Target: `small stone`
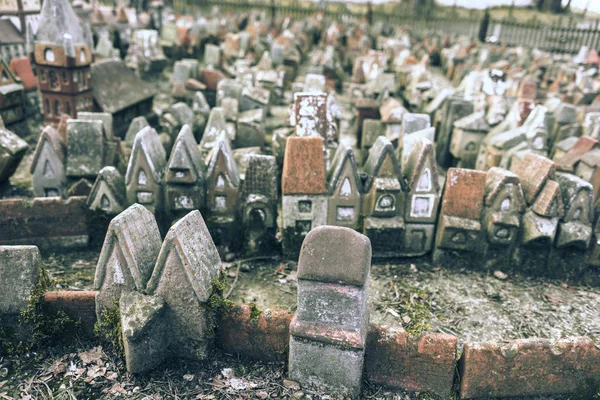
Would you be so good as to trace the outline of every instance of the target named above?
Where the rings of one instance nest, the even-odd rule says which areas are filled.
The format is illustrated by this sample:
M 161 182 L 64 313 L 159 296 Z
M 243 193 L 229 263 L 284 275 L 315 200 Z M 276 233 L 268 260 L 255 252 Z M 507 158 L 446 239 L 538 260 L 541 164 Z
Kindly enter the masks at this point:
M 304 395 L 304 393 L 302 391 L 298 391 L 294 393 L 293 396 L 296 399 L 301 399 Z
M 410 324 L 411 320 L 412 321 L 410 317 L 408 315 L 404 315 L 402 318 L 403 323 L 406 325 Z
M 185 374 L 184 376 L 183 374 L 183 379 L 186 381 L 190 382 L 194 379 L 195 375 L 191 374 Z
M 285 379 L 283 379 L 283 386 L 288 389 L 295 390 L 300 390 L 300 385 L 296 382 L 291 380 Z
M 494 277 L 495 277 L 500 280 L 503 280 L 507 279 L 508 275 L 501 271 L 497 270 L 493 272 Z
M 224 368 L 221 372 L 224 378 L 229 379 L 233 378 L 235 376 L 234 372 L 232 368 Z

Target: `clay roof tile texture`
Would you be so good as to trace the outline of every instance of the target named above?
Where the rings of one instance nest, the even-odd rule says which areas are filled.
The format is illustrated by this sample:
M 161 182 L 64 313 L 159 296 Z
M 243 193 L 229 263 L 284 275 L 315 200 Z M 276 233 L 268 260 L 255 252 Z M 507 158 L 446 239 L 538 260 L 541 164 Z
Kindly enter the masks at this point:
M 592 137 L 586 136 L 581 136 L 570 150 L 559 159 L 556 162 L 556 166 L 558 170 L 566 172 L 572 172 L 577 163 L 591 150 L 598 147 L 598 141 Z
M 479 220 L 483 210 L 483 205 L 486 177 L 486 173 L 481 171 L 459 168 L 449 168 L 447 175 L 445 191 L 442 202 L 442 211 L 443 215 L 448 216 Z
M 543 217 L 562 217 L 564 210 L 560 186 L 555 180 L 548 180 L 545 184 L 541 192 L 533 204 L 532 209 L 535 213 Z
M 516 174 L 520 177 L 521 183 L 527 204 L 531 205 L 535 202 L 538 195 L 541 191 L 548 179 L 553 179 L 555 174 L 555 165 L 553 161 L 543 156 L 532 153 L 528 153 L 523 158 L 517 169 Z
M 287 139 L 282 176 L 282 191 L 283 195 L 300 194 L 310 195 L 323 194 L 327 192 L 326 182 L 325 163 L 323 148 L 323 139 L 320 137 L 290 137 Z

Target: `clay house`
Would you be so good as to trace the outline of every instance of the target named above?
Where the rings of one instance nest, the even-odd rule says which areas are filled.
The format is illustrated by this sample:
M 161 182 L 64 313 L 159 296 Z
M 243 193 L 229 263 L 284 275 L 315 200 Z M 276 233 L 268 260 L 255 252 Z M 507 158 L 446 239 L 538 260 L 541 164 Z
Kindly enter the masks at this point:
M 407 111 L 396 98 L 389 97 L 383 101 L 379 109 L 379 113 L 381 116 L 381 121 L 385 127 L 385 136 L 391 141 L 399 144 L 402 131 L 402 123 L 404 114 L 408 112 Z
M 572 174 L 564 174 L 560 173 L 555 177 L 561 189 L 564 208 L 564 213 L 559 224 L 558 232 L 555 243 L 555 246 L 559 249 L 568 247 L 577 249 L 579 254 L 584 252 L 589 246 L 592 236 L 593 204 L 592 185 Z
M 36 146 L 30 169 L 32 176 L 32 183 L 33 195 L 36 197 L 66 197 L 67 185 L 67 181 L 65 165 L 66 163 L 67 149 L 63 139 L 57 130 L 51 126 L 46 126 L 41 133 Z
M 81 178 L 94 179 L 102 167 L 106 165 L 106 136 L 103 122 L 99 120 L 81 120 L 71 119 L 67 121 L 68 127 L 66 173 L 68 177 L 77 179 Z
M 450 152 L 452 156 L 459 160 L 458 165 L 463 168 L 474 168 L 479 150 L 480 145 L 489 131 L 489 127 L 487 123 L 483 112 L 478 112 L 467 116 L 455 122 L 450 145 Z
M 291 126 L 295 127 L 296 136 L 302 137 L 309 136 L 319 136 L 323 138 L 325 142 L 332 142 L 337 140 L 337 127 L 332 117 L 327 108 L 327 95 L 324 93 L 309 93 L 301 92 L 294 94 L 294 103 L 290 117 Z
M 221 273 L 221 259 L 205 223 L 199 211 L 194 209 L 170 228 L 161 247 L 155 266 L 145 291 L 163 298 L 168 307 L 166 317 L 169 322 L 169 353 L 184 358 L 201 360 L 207 357 L 211 336 L 206 333 L 213 329 L 211 325 L 214 317 L 211 313 L 215 311 L 206 305 L 212 292 L 212 283 Z
M 127 204 L 126 199 L 125 181 L 123 177 L 115 167 L 111 166 L 106 166 L 100 170 L 88 197 L 87 204 L 89 210 L 96 211 L 100 211 L 108 215 L 116 215 L 120 213 L 125 209 Z
M 25 103 L 24 104 L 24 113 L 26 116 L 39 115 L 39 107 L 38 84 L 31 65 L 30 59 L 27 56 L 22 58 L 13 58 L 10 63 L 10 68 L 20 81 L 24 88 Z
M 207 173 L 205 181 L 206 195 L 206 206 L 210 216 L 207 222 L 213 238 L 217 246 L 225 245 L 231 243 L 235 233 L 239 232 L 236 225 L 237 215 L 238 198 L 240 186 L 240 179 L 238 169 L 234 159 L 230 145 L 227 138 L 221 138 L 217 140 L 208 157 Z
M 36 65 L 38 84 L 41 94 L 44 119 L 47 123 L 56 123 L 63 114 L 76 118 L 79 111 L 91 111 L 93 106 L 91 86 L 92 88 L 90 65 L 92 61 L 92 39 L 82 27 L 68 0 L 50 0 L 43 2 L 38 29 L 34 37 L 34 45 L 33 60 Z
M 0 183 L 7 181 L 14 173 L 24 156 L 28 148 L 28 146 L 26 142 L 14 133 L 4 127 L 2 120 L 0 117 Z
M 223 109 L 219 107 L 215 107 L 210 110 L 208 120 L 206 123 L 202 137 L 199 144 L 202 152 L 209 152 L 216 144 L 219 138 L 224 138 L 229 136 L 227 123 L 225 118 L 225 114 Z
M 415 255 L 424 254 L 432 250 L 435 233 L 435 226 L 438 216 L 441 189 L 433 144 L 430 140 L 420 138 L 415 144 L 402 168 L 403 175 L 407 184 L 407 191 L 405 197 L 404 214 L 405 228 L 404 253 Z
M 206 167 L 203 160 L 192 132 L 188 125 L 184 125 L 176 138 L 167 166 L 165 195 L 166 206 L 167 212 L 176 217 L 180 217 L 195 209 L 203 210 L 205 206 L 205 195 L 204 180 L 206 171 Z
M 167 61 L 161 46 L 158 32 L 156 30 L 144 29 L 139 29 L 132 32 L 130 43 L 125 58 L 125 62 L 128 68 L 135 70 L 141 76 L 156 74 L 160 74 L 166 65 Z
M 139 116 L 145 116 L 149 122 L 156 119 L 153 110 L 153 100 L 156 90 L 152 85 L 142 80 L 120 60 L 116 59 L 106 59 L 93 64 L 91 71 L 91 78 L 93 89 L 93 96 L 95 108 L 104 112 L 112 114 L 113 120 L 113 131 L 115 136 L 123 138 L 132 120 Z
M 435 244 L 435 250 L 433 256 L 434 262 L 449 266 L 467 265 L 472 266 L 478 262 L 484 238 L 481 223 L 481 219 L 484 209 L 484 198 L 486 178 L 486 173 L 480 171 L 458 168 L 449 168 L 447 175 L 443 198 L 437 225 Z
M 486 233 L 485 242 L 485 261 L 490 268 L 499 268 L 510 263 L 517 243 L 521 226 L 521 218 L 526 208 L 525 200 L 518 176 L 507 170 L 493 166 L 487 171 L 484 195 L 484 210 L 482 222 Z
M 155 130 L 150 127 L 146 127 L 136 134 L 128 165 L 125 178 L 126 190 L 126 196 L 128 204 L 138 203 L 143 205 L 154 213 L 163 211 L 163 183 L 167 161 L 166 154 L 159 137 Z
M 562 172 L 573 173 L 584 156 L 590 151 L 596 148 L 600 148 L 597 140 L 588 136 L 580 136 L 573 146 L 565 154 L 558 157 L 555 154 L 554 160 L 556 164 L 556 169 Z
M 593 196 L 596 201 L 600 196 L 600 148 L 596 147 L 588 152 L 582 157 L 575 170 L 575 175 L 592 184 L 593 188 Z
M 276 160 L 274 156 L 255 154 L 249 154 L 248 159 L 248 165 L 241 188 L 240 199 L 240 205 L 242 221 L 244 228 L 245 246 L 247 250 L 256 250 L 266 241 L 274 236 L 277 225 L 277 210 L 278 200 L 277 177 L 278 172 Z
M 364 215 L 363 232 L 371 241 L 374 251 L 380 254 L 397 254 L 402 251 L 402 246 L 404 238 L 405 223 L 403 218 L 406 187 L 392 143 L 387 138 L 380 136 L 369 151 L 367 159 L 363 167 L 363 171 L 367 176 L 364 185 L 364 191 L 362 207 L 362 214 Z
M 0 59 L 5 61 L 6 63 L 10 63 L 12 59 L 26 56 L 25 55 L 25 39 L 23 35 L 12 22 L 10 19 L 0 19 Z
M 96 297 L 96 313 L 99 320 L 103 310 L 114 308 L 122 293 L 128 291 L 137 291 L 143 293 L 150 278 L 161 247 L 161 238 L 158 226 L 153 214 L 139 204 L 134 204 L 117 216 L 110 222 L 99 257 L 94 280 L 94 288 L 97 292 Z
M 330 225 L 342 226 L 358 230 L 361 216 L 362 194 L 362 185 L 354 152 L 350 147 L 345 144 L 340 144 L 336 152 L 328 172 L 328 190 L 329 194 L 327 210 L 327 224 Z
M 282 174 L 283 251 L 288 254 L 295 254 L 299 251 L 302 241 L 308 232 L 315 227 L 327 224 L 327 204 L 328 200 L 324 153 L 323 148 L 323 140 L 320 136 L 308 137 L 289 136 L 287 140 L 285 151 Z
M 22 120 L 24 116 L 23 107 L 23 103 L 24 87 L 5 61 L 0 58 L 0 116 L 6 125 L 8 125 Z

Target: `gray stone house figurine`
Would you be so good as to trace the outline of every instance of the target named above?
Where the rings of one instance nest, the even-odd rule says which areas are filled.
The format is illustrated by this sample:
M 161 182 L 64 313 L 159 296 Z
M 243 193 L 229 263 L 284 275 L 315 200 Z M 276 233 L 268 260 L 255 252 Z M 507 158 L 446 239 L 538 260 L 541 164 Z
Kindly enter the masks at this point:
M 28 146 L 26 142 L 14 133 L 4 127 L 1 117 L 0 120 L 0 184 L 6 181 L 13 175 L 24 156 L 28 148 Z
M 66 146 L 62 138 L 56 129 L 51 126 L 46 126 L 43 130 L 38 140 L 35 150 L 30 170 L 32 177 L 32 181 L 33 193 L 35 197 L 66 197 L 67 185 L 66 168 L 65 170 L 66 158 Z
M 363 223 L 363 232 L 371 241 L 372 246 L 375 252 L 380 255 L 399 255 L 402 251 L 405 227 L 404 216 L 404 208 L 406 185 L 392 144 L 386 137 L 380 136 L 370 150 L 363 169 L 367 176 L 364 186 L 364 192 L 362 208 L 362 213 L 365 217 Z
M 325 161 L 323 146 L 323 139 L 319 136 L 305 137 L 289 136 L 287 140 L 283 165 L 282 176 L 283 250 L 285 254 L 297 254 L 303 239 L 314 227 L 327 224 L 327 206 L 328 198 L 326 182 Z
M 95 179 L 101 168 L 105 165 L 105 143 L 107 143 L 107 137 L 102 120 L 89 120 L 91 121 L 69 119 L 67 123 L 68 125 L 66 175 L 72 179 L 78 179 L 82 178 Z
M 329 196 L 328 200 L 327 225 L 342 226 L 358 230 L 361 216 L 362 196 L 363 185 L 360 177 L 354 152 L 350 147 L 345 144 L 340 144 L 336 152 L 328 172 L 328 186 Z
M 178 135 L 169 158 L 165 180 L 166 182 L 165 194 L 166 208 L 168 213 L 176 217 L 180 217 L 195 209 L 203 210 L 205 206 L 205 193 L 204 180 L 206 172 L 206 167 L 203 160 L 192 132 L 188 125 L 184 125 L 181 129 Z
M 158 135 L 151 127 L 147 127 L 138 132 L 135 138 L 125 177 L 127 203 L 131 204 L 139 203 L 147 207 L 150 211 L 154 213 L 163 211 L 163 184 L 166 166 L 166 154 Z
M 455 122 L 450 145 L 450 152 L 454 158 L 458 159 L 458 165 L 463 168 L 475 168 L 476 159 L 479 152 L 479 147 L 490 129 L 485 118 L 484 112 L 478 112 L 467 116 Z
M 116 215 L 122 212 L 127 207 L 126 199 L 125 182 L 123 177 L 119 171 L 113 166 L 106 166 L 101 169 L 93 185 L 87 201 L 88 210 L 96 211 L 100 211 L 108 215 Z
M 109 226 L 99 258 L 95 273 L 94 288 L 97 292 L 96 297 L 96 313 L 100 321 L 103 310 L 113 309 L 124 291 L 133 291 L 144 292 L 151 275 L 161 247 L 161 238 L 158 226 L 152 213 L 139 204 L 134 204 L 112 220 Z

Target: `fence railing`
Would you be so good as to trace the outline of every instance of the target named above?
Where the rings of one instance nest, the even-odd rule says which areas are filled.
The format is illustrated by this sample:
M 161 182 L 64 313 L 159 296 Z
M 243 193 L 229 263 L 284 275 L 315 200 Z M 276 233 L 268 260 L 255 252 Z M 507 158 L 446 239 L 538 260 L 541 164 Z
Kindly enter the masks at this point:
M 277 17 L 288 16 L 294 19 L 310 18 L 320 8 L 327 18 L 345 22 L 369 17 L 375 22 L 390 23 L 405 27 L 418 34 L 434 31 L 462 35 L 475 39 L 479 36 L 484 19 L 472 13 L 466 17 L 455 13 L 451 15 L 431 15 L 427 17 L 416 16 L 408 10 L 401 11 L 397 8 L 387 8 L 383 6 L 374 6 L 370 9 L 366 4 L 350 9 L 342 4 L 320 3 L 311 1 L 291 0 L 287 1 L 273 0 L 173 0 L 173 6 L 176 12 L 199 12 L 206 13 L 216 6 L 223 12 L 246 12 L 252 10 L 264 11 L 268 17 Z M 597 50 L 600 46 L 600 20 L 589 21 L 585 24 L 578 23 L 574 17 L 552 24 L 546 24 L 536 20 L 528 22 L 519 22 L 510 18 L 499 20 L 489 20 L 486 32 L 488 38 L 507 45 L 522 46 L 558 53 L 575 53 L 584 45 Z

